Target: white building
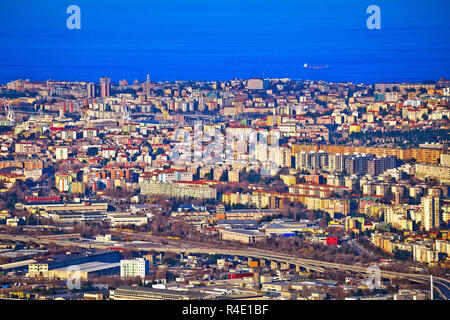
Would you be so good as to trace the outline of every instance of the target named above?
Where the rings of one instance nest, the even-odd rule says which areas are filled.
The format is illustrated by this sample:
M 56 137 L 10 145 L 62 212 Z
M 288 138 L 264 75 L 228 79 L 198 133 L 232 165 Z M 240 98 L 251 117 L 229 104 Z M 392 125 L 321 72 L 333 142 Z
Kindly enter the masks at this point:
M 269 82 L 262 79 L 257 78 L 255 79 L 251 79 L 247 80 L 247 89 L 252 90 L 261 90 L 267 88 L 268 83 Z
M 129 260 L 121 260 L 120 263 L 120 274 L 122 278 L 132 277 L 136 277 L 138 276 L 142 278 L 144 278 L 149 272 L 149 261 L 145 259 L 141 258 L 135 258 L 137 259 Z
M 421 201 L 423 213 L 422 222 L 423 227 L 428 231 L 434 228 L 438 228 L 441 222 L 440 215 L 440 201 L 439 197 L 426 196 L 428 197 L 423 197 Z
M 148 223 L 148 218 L 147 216 L 143 216 L 131 215 L 123 214 L 125 215 L 117 215 L 111 216 L 113 215 L 108 215 L 111 221 L 111 225 L 114 227 L 121 225 L 126 225 L 130 224 L 137 225 L 144 225 Z
M 68 147 L 59 146 L 61 147 L 56 147 L 55 153 L 56 159 L 57 160 L 64 160 L 68 159 Z
M 440 158 L 440 162 L 441 166 L 450 167 L 450 154 L 441 154 Z

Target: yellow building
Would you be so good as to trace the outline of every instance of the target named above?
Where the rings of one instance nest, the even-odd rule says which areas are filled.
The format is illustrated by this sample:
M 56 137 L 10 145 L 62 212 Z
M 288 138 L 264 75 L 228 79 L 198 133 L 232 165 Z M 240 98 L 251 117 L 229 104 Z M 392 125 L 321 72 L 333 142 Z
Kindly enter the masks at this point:
M 348 231 L 352 230 L 356 230 L 364 232 L 365 230 L 364 223 L 365 225 L 365 218 L 361 217 L 346 217 L 345 222 L 345 230 Z
M 258 208 L 279 208 L 283 203 L 283 199 L 288 199 L 291 201 L 299 201 L 309 209 L 312 210 L 325 210 L 332 215 L 335 213 L 340 213 L 346 216 L 350 211 L 350 200 L 348 199 L 328 198 L 329 194 L 326 194 L 327 198 L 320 196 L 323 194 L 319 191 L 318 195 L 283 194 L 281 194 L 274 191 L 267 191 L 259 190 L 252 193 L 254 194 L 227 193 L 223 195 L 222 202 L 231 205 L 237 204 L 248 205 L 253 205 Z
M 409 215 L 409 208 L 406 204 L 402 206 L 387 206 L 384 213 L 384 218 L 386 223 L 390 223 L 395 229 L 402 230 L 413 231 L 413 221 L 410 219 L 408 219 Z
M 390 253 L 392 253 L 393 245 L 393 236 L 391 235 L 382 234 L 378 233 L 372 233 L 371 237 L 372 237 L 371 241 L 374 245 L 378 247 L 384 251 Z
M 228 171 L 228 181 L 231 182 L 239 182 L 240 175 L 240 171 L 238 169 L 235 169 Z
M 294 175 L 281 174 L 280 177 L 283 182 L 288 186 L 292 186 L 296 184 L 297 183 L 296 178 L 296 176 Z
M 0 212 L 0 220 L 3 220 L 11 217 L 11 214 L 8 213 L 8 211 L 4 210 Z
M 442 183 L 446 184 L 450 184 L 450 167 L 443 166 L 437 165 L 425 164 L 421 163 L 417 163 L 415 166 L 415 176 L 420 179 L 424 180 L 426 178 L 431 178 L 439 180 Z
M 292 146 L 292 154 L 296 154 L 304 151 L 307 153 L 311 151 L 316 152 L 320 150 L 332 154 L 343 154 L 350 153 L 348 154 L 359 153 L 372 154 L 381 157 L 385 155 L 394 155 L 401 160 L 409 160 L 413 158 L 419 162 L 434 163 L 439 163 L 440 156 L 444 153 L 443 149 L 419 148 L 410 149 L 392 148 L 370 147 L 363 147 L 340 145 L 316 145 L 296 144 Z
M 448 223 L 450 220 L 450 201 L 448 200 L 444 200 L 443 199 L 441 208 L 442 210 L 442 220 L 443 222 Z
M 222 194 L 222 202 L 226 204 L 229 204 L 231 201 L 231 197 L 232 193 L 226 193 Z
M 68 192 L 70 188 L 70 184 L 72 183 L 73 179 L 72 175 L 63 173 L 57 173 L 56 172 L 55 177 L 56 186 L 60 192 Z
M 349 126 L 349 132 L 350 134 L 354 132 L 356 133 L 361 132 L 361 127 L 359 125 L 353 124 Z
M 431 263 L 439 261 L 439 252 L 436 250 L 434 250 L 426 245 L 421 243 L 417 243 L 413 244 L 413 259 L 416 261 L 426 263 Z
M 19 180 L 24 181 L 26 180 L 26 177 L 23 175 L 8 173 L 1 173 L 0 176 L 0 180 L 4 181 L 8 183 L 14 184 L 15 182 Z
M 385 207 L 385 205 L 383 204 L 369 204 L 371 205 L 366 205 L 364 209 L 365 211 L 364 210 L 365 215 L 369 217 L 373 217 L 379 219 L 384 211 Z
M 86 188 L 84 183 L 82 182 L 72 182 L 70 185 L 70 190 L 72 194 L 84 194 L 85 192 L 85 188 Z

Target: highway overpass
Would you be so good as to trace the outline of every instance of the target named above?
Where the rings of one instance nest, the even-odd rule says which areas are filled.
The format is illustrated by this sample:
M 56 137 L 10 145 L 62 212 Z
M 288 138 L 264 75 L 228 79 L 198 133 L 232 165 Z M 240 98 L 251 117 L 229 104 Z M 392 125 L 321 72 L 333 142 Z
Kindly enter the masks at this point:
M 266 264 L 269 263 L 272 268 L 291 268 L 292 265 L 298 270 L 302 270 L 313 271 L 321 273 L 327 270 L 335 270 L 348 271 L 356 273 L 369 275 L 367 268 L 363 266 L 349 265 L 295 257 L 280 253 L 255 248 L 241 249 L 226 249 L 206 247 L 194 247 L 190 244 L 182 247 L 178 247 L 170 245 L 163 245 L 142 241 L 135 243 L 131 242 L 123 243 L 119 245 L 128 249 L 146 251 L 153 250 L 157 252 L 172 252 L 178 254 L 211 254 L 224 255 L 244 258 L 258 260 Z M 87 248 L 105 249 L 112 246 L 112 244 L 90 243 L 76 242 L 78 241 L 59 240 L 55 241 L 46 239 L 42 239 L 37 236 L 27 236 L 0 234 L 0 238 L 25 242 L 30 241 L 38 243 L 48 243 L 52 242 L 62 246 L 75 246 Z M 402 278 L 417 282 L 428 283 L 430 279 L 429 275 L 396 272 L 381 269 L 381 277 L 390 279 L 395 278 Z M 433 277 L 434 286 L 446 300 L 450 300 L 450 280 L 438 277 Z

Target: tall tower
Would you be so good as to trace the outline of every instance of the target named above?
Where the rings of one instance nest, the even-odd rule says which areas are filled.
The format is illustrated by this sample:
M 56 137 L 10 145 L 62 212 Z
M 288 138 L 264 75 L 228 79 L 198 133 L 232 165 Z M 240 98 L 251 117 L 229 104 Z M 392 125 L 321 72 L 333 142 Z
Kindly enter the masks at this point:
M 422 211 L 422 224 L 426 231 L 439 227 L 441 221 L 440 216 L 440 197 L 426 196 L 421 199 Z
M 110 78 L 106 77 L 102 78 L 100 78 L 100 93 L 101 97 L 109 97 L 110 95 Z
M 150 94 L 151 86 L 150 76 L 148 73 L 147 76 L 146 83 L 143 85 L 144 91 L 148 96 Z
M 93 84 L 92 82 L 87 84 L 87 98 L 94 98 L 95 96 L 95 87 L 94 82 Z

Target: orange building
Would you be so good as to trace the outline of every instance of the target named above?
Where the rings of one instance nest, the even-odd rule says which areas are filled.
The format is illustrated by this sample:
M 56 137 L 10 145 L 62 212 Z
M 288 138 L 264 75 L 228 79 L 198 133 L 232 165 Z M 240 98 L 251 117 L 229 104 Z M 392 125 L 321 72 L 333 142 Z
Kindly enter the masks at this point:
M 390 148 L 368 147 L 363 147 L 339 145 L 299 145 L 292 145 L 292 154 L 294 155 L 303 151 L 308 152 L 312 151 L 317 152 L 320 150 L 332 154 L 360 153 L 373 154 L 379 157 L 386 155 L 395 155 L 398 159 L 405 160 L 410 160 L 413 158 L 420 162 L 435 163 L 439 163 L 440 156 L 444 153 L 443 149 L 414 148 L 412 149 Z
M 0 170 L 1 168 L 12 167 L 16 167 L 23 168 L 27 170 L 42 169 L 43 167 L 43 162 L 42 160 L 34 159 L 25 159 L 21 160 L 5 161 L 0 161 Z

